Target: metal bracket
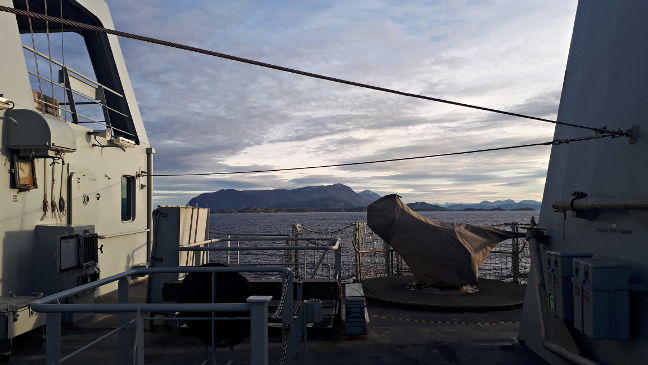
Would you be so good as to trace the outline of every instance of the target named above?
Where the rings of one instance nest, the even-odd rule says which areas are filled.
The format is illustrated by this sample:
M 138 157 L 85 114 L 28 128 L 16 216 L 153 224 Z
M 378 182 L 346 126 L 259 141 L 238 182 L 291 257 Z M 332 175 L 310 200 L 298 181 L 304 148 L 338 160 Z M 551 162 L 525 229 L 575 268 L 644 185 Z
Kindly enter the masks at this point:
M 539 228 L 532 228 L 527 230 L 525 239 L 526 237 L 527 241 L 529 239 L 534 238 L 540 243 L 544 245 L 546 245 L 550 244 L 550 236 L 546 235 L 544 231 L 546 230 Z
M 636 144 L 638 140 L 640 128 L 640 124 L 634 124 L 627 132 L 629 139 L 629 143 L 632 144 Z

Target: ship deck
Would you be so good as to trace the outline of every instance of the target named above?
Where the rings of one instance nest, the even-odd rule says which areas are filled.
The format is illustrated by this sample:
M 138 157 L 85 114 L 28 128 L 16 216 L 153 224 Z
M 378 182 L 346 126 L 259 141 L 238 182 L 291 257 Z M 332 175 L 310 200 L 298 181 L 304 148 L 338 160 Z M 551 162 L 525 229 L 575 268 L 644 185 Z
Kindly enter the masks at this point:
M 309 329 L 307 344 L 300 349 L 297 363 L 329 365 L 333 362 L 373 364 L 472 364 L 478 363 L 499 364 L 519 363 L 530 364 L 545 364 L 543 360 L 517 341 L 517 336 L 521 309 L 495 311 L 467 312 L 433 311 L 410 307 L 397 306 L 369 300 L 367 304 L 369 314 L 368 335 L 351 337 L 342 335 L 340 331 L 329 329 Z M 174 363 L 193 364 L 209 363 L 210 353 L 200 340 L 187 333 L 183 328 L 172 327 L 151 329 L 147 326 L 145 334 L 145 358 L 147 363 L 156 364 Z M 71 325 L 63 326 L 61 351 L 62 357 L 116 327 L 116 320 L 114 315 L 96 315 Z M 39 329 L 13 340 L 14 354 L 9 363 L 24 364 L 43 364 L 44 358 L 43 330 Z M 117 364 L 117 336 L 113 335 L 84 352 L 66 361 L 65 364 Z M 216 364 L 249 364 L 249 343 L 245 342 L 232 349 L 218 349 L 216 353 Z M 271 364 L 278 364 L 281 353 L 280 333 L 271 329 L 269 349 Z M 131 293 L 133 301 L 144 300 L 145 284 L 133 286 Z

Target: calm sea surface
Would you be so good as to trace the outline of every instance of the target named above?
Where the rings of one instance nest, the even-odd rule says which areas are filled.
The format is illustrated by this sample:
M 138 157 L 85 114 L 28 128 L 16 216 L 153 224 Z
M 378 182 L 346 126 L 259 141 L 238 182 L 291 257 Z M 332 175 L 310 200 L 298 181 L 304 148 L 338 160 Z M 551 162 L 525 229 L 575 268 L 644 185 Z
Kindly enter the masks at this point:
M 310 213 L 237 213 L 211 214 L 211 220 L 212 230 L 221 233 L 242 233 L 291 234 L 291 224 L 299 224 L 317 231 L 333 231 L 355 222 L 366 222 L 366 212 L 312 212 Z M 538 219 L 539 211 L 466 212 L 462 211 L 441 211 L 437 212 L 418 212 L 427 217 L 445 221 L 487 225 L 515 222 L 520 223 L 528 223 L 533 215 Z
M 309 213 L 227 213 L 211 215 L 211 234 L 291 234 L 291 224 L 301 224 L 304 228 L 302 236 L 307 237 L 337 237 L 341 239 L 343 277 L 350 278 L 355 274 L 355 254 L 352 243 L 354 233 L 350 224 L 357 222 L 366 222 L 366 212 L 313 212 Z M 532 216 L 538 217 L 540 211 L 512 211 L 490 212 L 440 211 L 442 212 L 419 212 L 424 216 L 434 219 L 453 222 L 483 225 L 497 225 L 505 223 L 529 223 Z M 511 280 L 511 240 L 501 243 L 493 250 L 480 270 L 480 277 Z M 223 252 L 213 252 L 209 260 L 224 263 L 257 264 L 261 263 L 282 265 L 287 260 L 284 253 L 273 251 L 258 252 L 254 251 L 243 251 L 238 254 L 233 252 L 228 255 Z M 363 268 L 380 269 L 384 264 L 383 253 L 363 256 Z M 364 238 L 366 246 L 363 248 L 382 248 L 382 241 L 367 228 Z M 520 259 L 520 273 L 528 272 L 529 266 L 528 251 L 523 251 Z M 268 245 L 266 242 L 240 243 L 250 245 Z M 239 244 L 232 242 L 233 246 Z M 314 256 L 312 262 L 316 261 Z

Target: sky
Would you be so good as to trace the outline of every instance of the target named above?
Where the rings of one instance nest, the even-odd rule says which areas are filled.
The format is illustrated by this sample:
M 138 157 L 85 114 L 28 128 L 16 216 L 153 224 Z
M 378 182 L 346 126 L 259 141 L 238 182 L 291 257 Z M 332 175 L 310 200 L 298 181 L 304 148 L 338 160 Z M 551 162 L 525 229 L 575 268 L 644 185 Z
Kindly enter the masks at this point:
M 280 65 L 405 91 L 551 118 L 556 117 L 577 1 L 552 0 L 416 1 L 150 1 L 109 0 L 115 25 L 118 29 Z M 503 116 L 337 84 L 121 38 L 122 49 L 151 144 L 156 148 L 155 169 L 157 173 L 224 171 L 293 167 L 414 156 L 552 140 L 554 125 Z M 196 194 L 224 189 L 271 189 L 343 183 L 357 191 L 368 189 L 382 194 L 397 193 L 407 202 L 473 202 L 498 199 L 541 200 L 550 150 L 547 146 L 526 149 L 393 163 L 279 173 L 205 177 L 156 177 L 156 204 L 184 204 Z

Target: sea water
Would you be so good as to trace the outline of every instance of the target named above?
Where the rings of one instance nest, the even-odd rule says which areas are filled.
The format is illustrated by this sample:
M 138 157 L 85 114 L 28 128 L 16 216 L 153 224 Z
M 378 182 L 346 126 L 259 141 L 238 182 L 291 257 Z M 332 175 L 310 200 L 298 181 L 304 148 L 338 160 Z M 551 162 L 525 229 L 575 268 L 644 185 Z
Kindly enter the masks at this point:
M 304 236 L 331 236 L 340 238 L 342 246 L 342 256 L 343 276 L 350 277 L 355 273 L 355 253 L 352 246 L 353 234 L 352 222 L 366 222 L 366 212 L 310 212 L 308 213 L 226 213 L 212 214 L 210 218 L 212 235 L 237 234 L 280 234 L 291 235 L 292 224 L 301 224 L 304 228 Z M 418 212 L 422 215 L 437 220 L 461 223 L 466 223 L 490 226 L 511 223 L 528 224 L 534 215 L 538 219 L 539 211 L 436 211 L 432 212 Z M 510 274 L 511 256 L 506 254 L 491 253 L 482 267 L 480 277 L 500 278 Z M 271 257 L 271 262 L 281 263 L 280 254 L 276 252 L 263 257 L 256 255 L 238 256 L 238 262 L 251 264 Z M 528 250 L 523 252 L 520 258 L 520 271 L 524 274 L 529 268 Z M 510 240 L 499 244 L 493 251 L 510 251 L 511 244 Z M 227 261 L 226 255 L 220 254 L 211 256 L 216 261 Z M 236 259 L 233 252 L 229 258 L 230 263 L 235 263 Z M 373 260 L 380 263 L 382 258 L 374 256 Z M 370 229 L 367 233 L 371 236 Z

